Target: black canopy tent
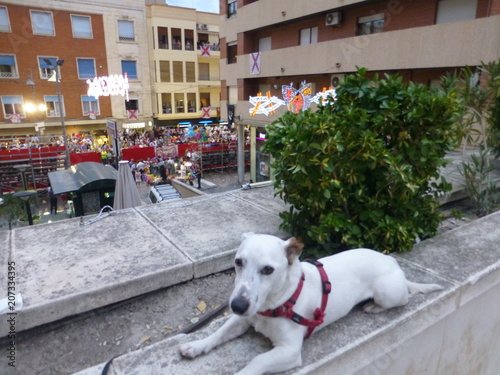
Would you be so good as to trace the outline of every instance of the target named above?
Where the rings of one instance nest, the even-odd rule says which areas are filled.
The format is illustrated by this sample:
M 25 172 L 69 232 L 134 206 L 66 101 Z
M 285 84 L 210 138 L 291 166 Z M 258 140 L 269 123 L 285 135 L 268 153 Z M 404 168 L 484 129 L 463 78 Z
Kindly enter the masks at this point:
M 58 195 L 63 194 L 72 194 L 72 199 L 75 211 L 75 216 L 82 216 L 88 214 L 99 212 L 101 208 L 107 205 L 113 206 L 115 188 L 118 171 L 110 165 L 106 166 L 100 163 L 94 162 L 84 162 L 72 166 L 66 170 L 49 172 L 48 177 L 54 194 Z

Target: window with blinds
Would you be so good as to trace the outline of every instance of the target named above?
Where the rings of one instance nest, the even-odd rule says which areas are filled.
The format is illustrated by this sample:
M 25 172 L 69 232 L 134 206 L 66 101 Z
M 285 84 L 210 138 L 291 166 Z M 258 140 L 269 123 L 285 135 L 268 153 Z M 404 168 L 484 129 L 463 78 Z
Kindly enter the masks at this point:
M 51 36 L 55 36 L 55 32 L 52 14 L 51 12 L 46 12 L 30 10 L 31 15 L 32 29 L 34 35 Z
M 119 40 L 122 41 L 135 41 L 135 38 L 134 25 L 133 21 L 123 20 L 118 20 L 118 26 Z
M 93 39 L 91 23 L 91 19 L 89 16 L 71 15 L 72 30 L 74 38 L 89 39 Z

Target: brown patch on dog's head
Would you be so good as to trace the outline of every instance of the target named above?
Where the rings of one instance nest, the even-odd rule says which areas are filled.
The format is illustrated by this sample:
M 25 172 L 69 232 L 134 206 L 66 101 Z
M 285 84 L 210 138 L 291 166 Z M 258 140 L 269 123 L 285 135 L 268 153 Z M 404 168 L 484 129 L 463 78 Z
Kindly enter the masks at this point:
M 294 237 L 293 237 L 286 241 L 285 246 L 285 252 L 288 262 L 289 265 L 293 264 L 293 263 L 300 255 L 304 246 L 305 245 Z

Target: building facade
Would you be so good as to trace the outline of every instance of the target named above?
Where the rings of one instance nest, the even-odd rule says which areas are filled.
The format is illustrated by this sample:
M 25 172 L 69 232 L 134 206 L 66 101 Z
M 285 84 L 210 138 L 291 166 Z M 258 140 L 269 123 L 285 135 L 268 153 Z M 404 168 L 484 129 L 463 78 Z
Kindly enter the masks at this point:
M 68 135 L 106 129 L 106 120 L 114 120 L 121 128 L 131 124 L 144 126 L 152 125 L 152 113 L 149 63 L 146 30 L 145 5 L 143 1 L 111 0 L 91 3 L 79 0 L 68 0 L 62 5 L 60 1 L 50 0 L 43 3 L 33 0 L 19 2 L 7 0 L 0 3 L 0 91 L 2 106 L 0 117 L 0 136 L 62 135 L 62 121 Z M 115 75 L 128 76 L 128 98 L 124 95 L 94 96 L 88 95 L 88 81 L 98 77 L 106 77 Z M 60 80 L 58 86 L 54 74 L 59 69 Z
M 222 117 L 233 114 L 238 125 L 251 125 L 251 176 L 254 181 L 270 179 L 269 156 L 259 153 L 260 144 L 265 141 L 265 125 L 276 119 L 287 110 L 287 106 L 278 107 L 274 113 L 259 113 L 248 98 L 259 94 L 282 98 L 283 85 L 299 90 L 303 82 L 310 83 L 312 94 L 334 86 L 345 75 L 356 71 L 356 67 L 366 67 L 373 73 L 398 73 L 409 81 L 431 85 L 447 73 L 466 66 L 475 66 L 498 59 L 500 55 L 500 0 L 428 0 L 418 1 L 404 0 L 374 1 L 318 0 L 314 1 L 294 0 L 220 0 L 221 83 L 221 99 Z M 243 174 L 240 167 L 240 182 Z
M 148 36 L 152 86 L 154 123 L 159 126 L 170 125 L 175 125 L 181 122 L 190 122 L 195 124 L 201 121 L 216 121 L 220 119 L 219 34 L 219 15 L 210 13 L 198 12 L 194 9 L 169 6 L 160 0 L 148 0 L 147 12 Z

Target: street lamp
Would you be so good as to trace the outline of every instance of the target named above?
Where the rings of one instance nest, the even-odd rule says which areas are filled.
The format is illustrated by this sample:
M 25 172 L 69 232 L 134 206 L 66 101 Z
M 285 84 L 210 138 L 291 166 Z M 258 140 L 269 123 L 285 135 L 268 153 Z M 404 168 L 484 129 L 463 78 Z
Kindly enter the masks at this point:
M 61 97 L 60 86 L 60 76 L 59 67 L 63 65 L 64 61 L 59 59 L 55 62 L 55 66 L 51 59 L 45 58 L 44 61 L 46 64 L 55 70 L 56 87 L 58 102 L 59 111 L 62 130 L 63 141 L 65 148 L 65 169 L 68 169 L 70 167 L 70 163 L 68 145 L 64 119 L 63 109 Z
M 19 198 L 25 202 L 29 225 L 33 225 L 33 219 L 30 205 L 29 200 L 30 197 L 38 193 L 37 192 L 36 190 L 25 190 L 27 191 L 22 191 L 14 193 L 13 196 Z

